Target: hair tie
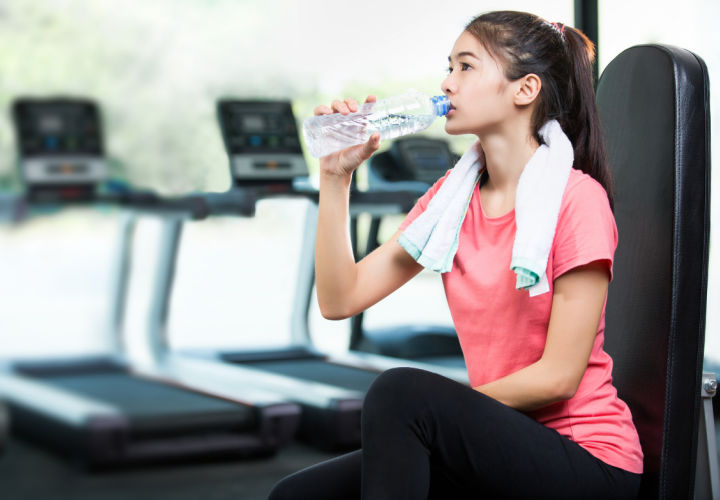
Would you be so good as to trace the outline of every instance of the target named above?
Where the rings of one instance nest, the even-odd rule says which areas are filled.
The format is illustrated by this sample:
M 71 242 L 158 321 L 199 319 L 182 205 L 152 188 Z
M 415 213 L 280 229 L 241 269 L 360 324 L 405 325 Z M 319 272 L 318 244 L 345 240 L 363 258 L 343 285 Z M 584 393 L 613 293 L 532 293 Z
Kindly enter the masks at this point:
M 565 29 L 565 25 L 561 23 L 553 22 L 552 23 L 548 23 L 551 27 L 559 33 L 563 41 L 565 41 L 565 35 L 564 33 Z

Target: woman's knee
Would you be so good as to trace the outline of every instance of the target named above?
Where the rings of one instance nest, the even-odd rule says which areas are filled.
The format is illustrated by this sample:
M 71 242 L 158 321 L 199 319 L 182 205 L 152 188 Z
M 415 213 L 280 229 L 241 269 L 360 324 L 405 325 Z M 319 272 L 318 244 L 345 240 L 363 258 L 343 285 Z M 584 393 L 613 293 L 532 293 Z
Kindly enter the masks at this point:
M 293 489 L 291 485 L 292 481 L 288 481 L 289 478 L 286 477 L 275 484 L 268 497 L 268 500 L 288 500 L 294 498 L 299 498 L 293 495 L 297 495 L 297 489 L 293 494 Z
M 353 500 L 360 497 L 361 464 L 362 451 L 358 450 L 317 464 L 297 472 L 283 479 L 276 484 L 270 493 L 268 500 L 312 499 L 317 500 L 344 499 Z
M 287 476 L 275 484 L 268 497 L 268 500 L 303 500 L 309 498 L 324 498 L 318 494 L 317 488 L 326 481 L 330 481 L 331 477 L 323 477 L 313 473 L 306 472 L 312 469 L 306 469 Z
M 364 402 L 363 412 L 393 412 L 399 409 L 408 410 L 417 405 L 422 406 L 427 395 L 432 392 L 432 387 L 436 384 L 432 381 L 444 378 L 439 375 L 419 369 L 406 367 L 399 367 L 387 370 L 378 376 L 369 389 Z

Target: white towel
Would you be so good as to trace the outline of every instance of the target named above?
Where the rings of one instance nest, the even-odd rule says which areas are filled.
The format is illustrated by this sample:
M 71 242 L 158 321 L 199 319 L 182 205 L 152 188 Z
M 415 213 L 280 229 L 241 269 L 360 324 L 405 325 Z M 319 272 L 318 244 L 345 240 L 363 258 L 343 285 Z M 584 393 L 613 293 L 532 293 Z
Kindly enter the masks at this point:
M 529 289 L 530 297 L 550 291 L 545 271 L 554 236 L 562 198 L 574 158 L 572 145 L 556 120 L 550 120 L 540 129 L 539 134 L 545 143 L 537 149 L 522 172 L 517 188 L 515 206 L 516 231 L 510 268 L 517 273 L 516 289 Z M 429 269 L 440 272 L 449 272 L 452 268 L 452 261 L 457 250 L 460 228 L 465 217 L 474 190 L 483 169 L 484 156 L 479 141 L 472 145 L 457 163 L 423 213 L 408 226 L 399 239 L 400 244 L 419 263 Z

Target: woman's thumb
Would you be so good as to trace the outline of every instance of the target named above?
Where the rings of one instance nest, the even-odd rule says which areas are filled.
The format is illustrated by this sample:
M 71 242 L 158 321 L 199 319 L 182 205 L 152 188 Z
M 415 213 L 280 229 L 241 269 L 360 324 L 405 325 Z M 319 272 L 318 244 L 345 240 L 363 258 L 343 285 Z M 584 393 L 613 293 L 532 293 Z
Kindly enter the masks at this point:
M 379 147 L 380 143 L 380 133 L 374 133 L 364 145 L 361 151 L 361 155 L 363 156 L 363 161 L 368 159 Z

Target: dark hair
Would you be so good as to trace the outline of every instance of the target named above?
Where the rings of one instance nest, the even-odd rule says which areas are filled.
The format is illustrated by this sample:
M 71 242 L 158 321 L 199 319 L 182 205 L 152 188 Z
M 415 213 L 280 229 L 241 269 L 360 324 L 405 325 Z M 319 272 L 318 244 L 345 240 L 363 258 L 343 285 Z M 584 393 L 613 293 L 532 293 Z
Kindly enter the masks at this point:
M 582 32 L 571 27 L 549 23 L 533 14 L 510 11 L 497 11 L 478 16 L 466 26 L 465 30 L 477 38 L 489 53 L 500 60 L 507 78 L 514 81 L 532 72 L 540 78 L 542 86 L 532 118 L 532 126 L 536 139 L 541 143 L 538 132 L 544 123 L 552 119 L 558 120 L 574 147 L 574 167 L 590 175 L 605 188 L 611 207 L 614 207 L 612 181 L 596 106 L 592 72 L 592 61 L 594 57 L 594 45 Z

